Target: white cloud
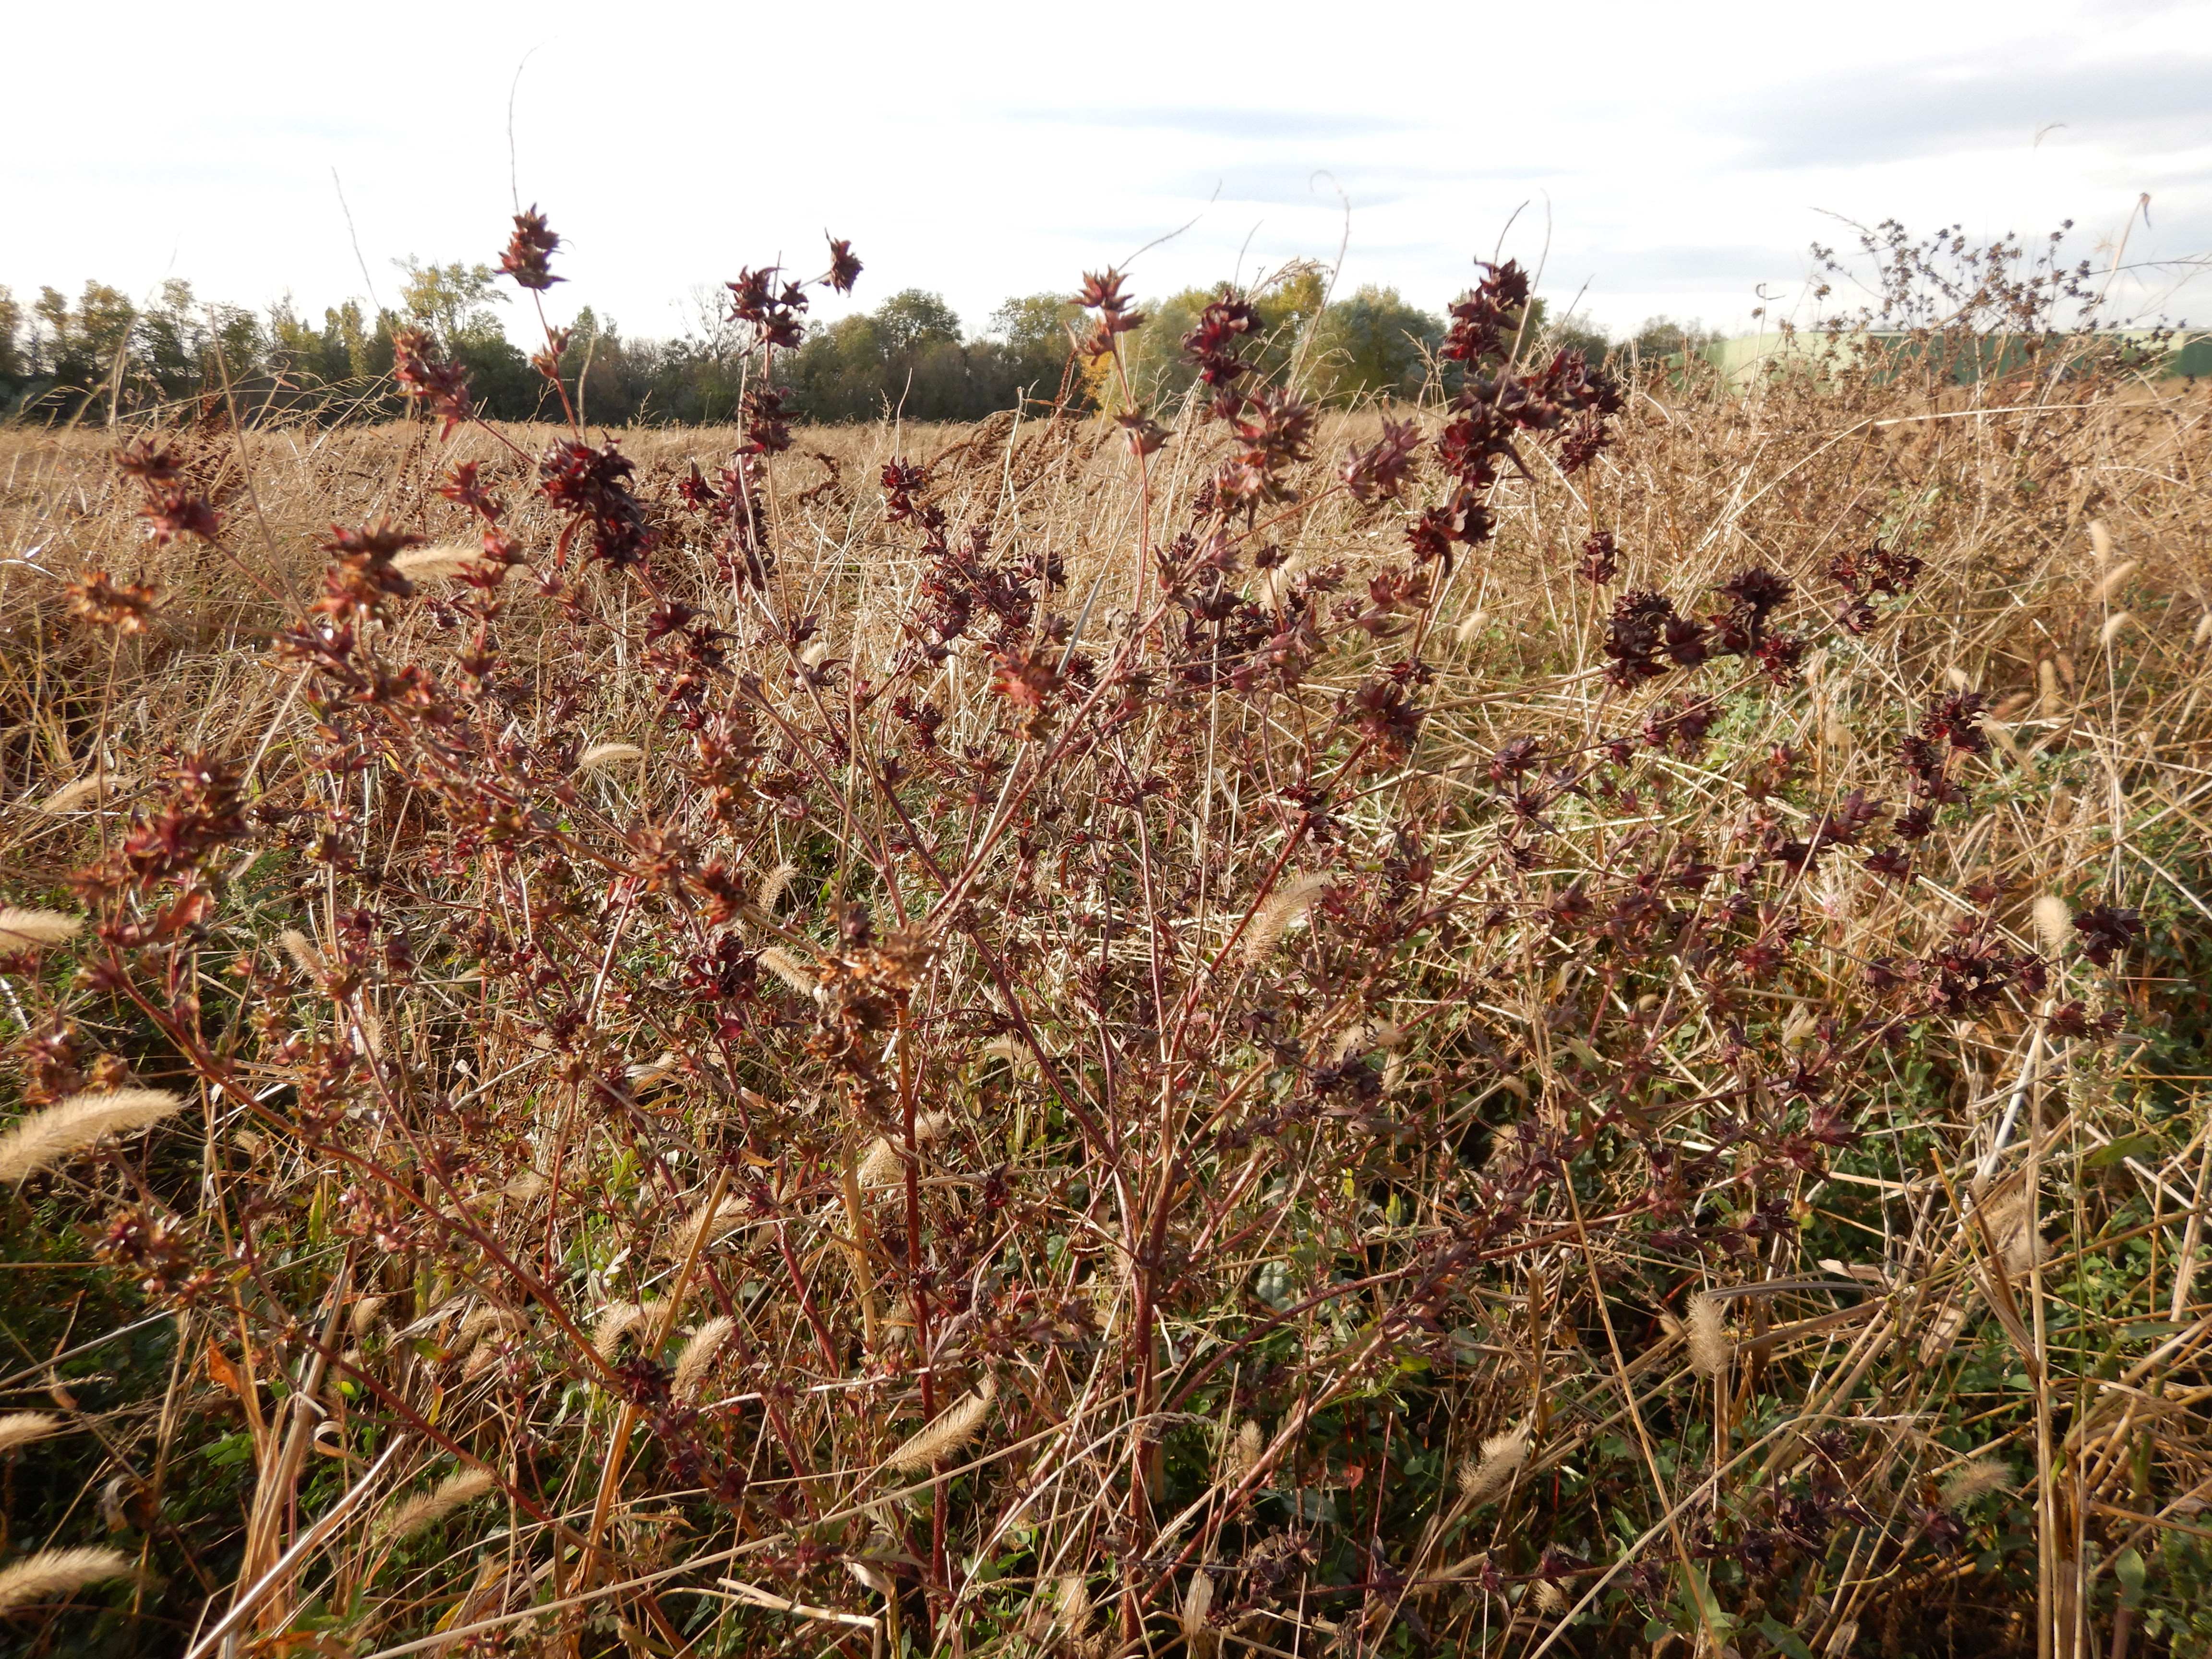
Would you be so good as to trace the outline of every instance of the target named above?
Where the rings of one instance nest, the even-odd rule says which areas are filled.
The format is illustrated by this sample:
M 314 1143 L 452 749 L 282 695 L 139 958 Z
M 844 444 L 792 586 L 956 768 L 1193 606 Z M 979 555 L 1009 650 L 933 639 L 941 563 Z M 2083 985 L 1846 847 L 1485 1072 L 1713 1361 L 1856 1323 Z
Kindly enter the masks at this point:
M 372 12 L 218 1 L 188 14 L 135 3 L 102 9 L 96 44 L 80 11 L 19 8 L 9 26 L 12 122 L 0 278 L 18 292 L 99 277 L 138 293 L 182 275 L 206 295 L 261 305 L 289 289 L 310 310 L 373 286 L 389 301 L 397 257 L 492 258 L 511 205 L 507 104 L 515 77 L 515 182 L 567 237 L 558 310 L 588 302 L 636 333 L 679 329 L 690 289 L 777 257 L 812 275 L 824 230 L 853 239 L 868 266 L 857 304 L 911 284 L 944 291 L 973 327 L 1007 294 L 1058 288 L 1195 216 L 1194 227 L 1139 262 L 1135 286 L 1152 293 L 1302 256 L 1332 258 L 1350 221 L 1345 282 L 1383 282 L 1431 306 L 1448 299 L 1512 222 L 1505 247 L 1615 327 L 1656 310 L 1741 325 L 1762 282 L 1788 289 L 1803 279 L 1808 241 L 1839 240 L 1820 212 L 2030 234 L 2075 216 L 2093 240 L 2117 230 L 2142 190 L 2154 194 L 2150 228 L 2134 230 L 2130 260 L 2201 252 L 2212 228 L 2212 5 L 1874 1 L 1839 12 L 1720 5 L 1590 4 L 1547 14 L 1486 3 L 1268 9 L 1252 14 L 1152 3 L 1097 9 L 866 3 L 809 9 L 699 4 L 386 5 Z

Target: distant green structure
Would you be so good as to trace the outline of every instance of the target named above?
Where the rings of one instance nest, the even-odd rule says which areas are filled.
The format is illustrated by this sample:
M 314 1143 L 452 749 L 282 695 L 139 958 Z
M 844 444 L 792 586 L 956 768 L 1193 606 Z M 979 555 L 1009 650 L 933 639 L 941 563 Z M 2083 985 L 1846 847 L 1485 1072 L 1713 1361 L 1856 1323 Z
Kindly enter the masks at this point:
M 1929 348 L 1908 333 L 1875 331 L 1832 335 L 1810 330 L 1792 333 L 1763 332 L 1716 342 L 1699 353 L 1732 384 L 1746 388 L 1764 376 L 1785 373 L 1820 373 L 1826 366 L 1860 362 L 1870 356 L 1916 357 Z M 2145 371 L 2156 379 L 2212 375 L 2212 332 L 2195 331 L 2160 334 L 2150 330 L 2118 330 L 2092 337 L 2100 347 L 2120 343 L 2141 352 Z M 2013 373 L 2027 366 L 2031 355 L 2027 343 L 2018 336 L 1994 335 L 1980 337 L 1952 367 L 1952 378 L 1960 384 Z M 2053 347 L 2044 347 L 2044 362 Z

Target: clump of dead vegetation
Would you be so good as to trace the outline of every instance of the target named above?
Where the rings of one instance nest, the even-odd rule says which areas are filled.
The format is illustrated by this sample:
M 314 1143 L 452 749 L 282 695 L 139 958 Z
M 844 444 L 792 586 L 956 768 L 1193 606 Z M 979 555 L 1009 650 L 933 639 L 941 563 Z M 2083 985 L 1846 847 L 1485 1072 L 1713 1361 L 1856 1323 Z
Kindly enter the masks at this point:
M 1452 308 L 1453 394 L 1428 406 L 1328 416 L 1255 372 L 1249 297 L 1225 289 L 1186 340 L 1200 388 L 1175 409 L 1000 419 L 975 432 L 793 431 L 774 388 L 807 288 L 757 271 L 731 285 L 759 374 L 738 431 L 625 434 L 486 427 L 426 341 L 404 342 L 398 379 L 435 420 L 395 429 L 161 428 L 3 436 L 0 985 L 9 1067 L 5 1629 L 38 1651 L 669 1653 L 1806 1653 L 2181 1651 L 2209 1633 L 2204 1296 L 2207 648 L 2206 404 L 2078 349 L 1966 388 L 1895 362 L 1726 389 L 1677 367 L 1635 380 L 1544 345 L 1510 264 Z M 1081 352 L 1110 374 L 1137 315 L 1113 271 L 1086 279 Z M 506 268 L 541 289 L 558 239 L 525 215 Z

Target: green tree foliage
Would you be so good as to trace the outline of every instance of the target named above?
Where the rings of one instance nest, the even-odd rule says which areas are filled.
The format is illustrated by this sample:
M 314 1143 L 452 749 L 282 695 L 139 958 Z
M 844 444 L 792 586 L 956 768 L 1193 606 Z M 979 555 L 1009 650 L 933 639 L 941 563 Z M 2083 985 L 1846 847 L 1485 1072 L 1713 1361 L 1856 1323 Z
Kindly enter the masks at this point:
M 468 369 L 476 406 L 492 419 L 556 417 L 559 400 L 506 331 L 511 296 L 489 265 L 408 258 L 395 308 L 374 310 L 353 299 L 322 311 L 319 325 L 287 295 L 261 320 L 238 307 L 204 302 L 185 282 L 168 282 L 142 307 L 119 289 L 90 282 L 74 301 L 50 288 L 27 307 L 0 289 L 0 414 L 15 407 L 57 416 L 113 394 L 125 409 L 194 397 L 228 381 L 252 405 L 396 414 L 386 387 L 397 330 L 423 329 Z M 1040 292 L 1007 299 L 974 337 L 941 295 L 909 288 L 866 311 L 813 326 L 799 349 L 778 354 L 773 373 L 800 418 L 829 422 L 872 420 L 893 412 L 919 421 L 970 421 L 1024 403 L 1048 407 L 1062 395 L 1118 410 L 1122 390 L 1109 367 L 1074 356 L 1070 335 L 1082 316 L 1068 295 Z M 1265 279 L 1252 299 L 1260 325 L 1247 354 L 1261 369 L 1332 404 L 1410 399 L 1457 386 L 1457 365 L 1433 362 L 1445 321 L 1389 288 L 1369 285 L 1331 301 L 1325 268 L 1299 262 Z M 727 422 L 736 418 L 750 372 L 720 289 L 701 289 L 691 327 L 674 340 L 635 340 L 586 307 L 574 318 L 561 370 L 592 424 Z M 1220 289 L 1190 288 L 1146 303 L 1146 324 L 1124 341 L 1132 382 L 1147 407 L 1172 409 L 1196 378 L 1181 344 Z M 1525 352 L 1578 348 L 1595 362 L 1625 348 L 1577 316 L 1553 323 L 1541 300 L 1533 307 Z M 1703 327 L 1653 318 L 1632 339 L 1647 362 L 1713 338 Z
M 1339 399 L 1358 397 L 1408 399 L 1418 397 L 1430 375 L 1430 362 L 1445 332 L 1441 318 L 1406 303 L 1395 289 L 1365 286 L 1326 309 L 1313 346 L 1312 374 L 1319 389 Z
M 423 264 L 411 258 L 398 263 L 407 276 L 401 295 L 406 324 L 428 331 L 443 349 L 469 370 L 472 394 L 482 409 L 501 418 L 527 419 L 541 412 L 545 389 L 525 353 L 507 338 L 495 307 L 508 300 L 493 269 L 483 264 Z
M 0 284 L 0 405 L 27 380 L 28 364 L 21 349 L 21 334 L 24 319 L 22 310 L 9 288 Z
M 48 379 L 67 387 L 88 392 L 109 383 L 125 357 L 137 311 L 121 290 L 88 281 L 74 308 L 63 293 L 51 287 L 43 288 L 33 310 L 40 329 L 34 337 L 35 369 Z
M 131 371 L 143 380 L 150 381 L 162 398 L 174 399 L 237 382 L 261 368 L 265 341 L 254 313 L 233 305 L 200 302 L 188 282 L 174 279 L 164 283 L 155 301 L 137 316 L 132 332 Z
M 1662 314 L 1646 319 L 1628 340 L 1638 358 L 1648 363 L 1685 354 L 1695 355 L 1722 337 L 1700 322 L 1683 322 Z
M 474 341 L 504 337 L 495 306 L 507 303 L 507 295 L 498 287 L 495 274 L 486 265 L 422 264 L 411 257 L 397 263 L 406 276 L 401 297 L 408 322 L 428 330 L 447 351 Z
M 804 345 L 778 363 L 777 378 L 793 390 L 794 408 L 817 421 L 866 420 L 889 413 L 923 421 L 969 420 L 1014 406 L 1024 398 L 1049 403 L 1059 392 L 1070 349 L 1066 327 L 1076 310 L 1063 295 L 1037 295 L 1009 301 L 994 314 L 989 335 L 963 340 L 957 316 L 940 296 L 912 289 L 893 295 L 872 313 L 850 316 L 811 330 Z

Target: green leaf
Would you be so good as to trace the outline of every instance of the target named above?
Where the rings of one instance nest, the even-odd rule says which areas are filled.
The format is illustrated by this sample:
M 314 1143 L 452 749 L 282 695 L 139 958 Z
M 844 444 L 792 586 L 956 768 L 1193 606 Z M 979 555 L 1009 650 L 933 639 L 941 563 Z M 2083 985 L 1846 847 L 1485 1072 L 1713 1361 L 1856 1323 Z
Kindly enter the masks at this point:
M 2100 1169 L 2114 1165 L 2129 1158 L 2136 1157 L 2156 1147 L 2158 1137 L 2148 1133 L 2136 1133 L 2120 1138 L 2085 1156 L 2081 1162 L 2083 1169 Z
M 1759 1627 L 1761 1634 L 1777 1648 L 1794 1659 L 1813 1659 L 1812 1650 L 1796 1632 L 1770 1618 L 1762 1620 Z
M 2121 1328 L 2120 1337 L 2123 1341 L 2133 1341 L 2166 1338 L 2193 1328 L 2192 1322 L 2154 1320 L 2130 1322 Z
M 2124 1606 L 2132 1608 L 2137 1605 L 2143 1592 L 2147 1576 L 2146 1563 L 2138 1550 L 2130 1547 L 2115 1557 L 2112 1563 L 2114 1575 L 2121 1588 L 2121 1599 Z

